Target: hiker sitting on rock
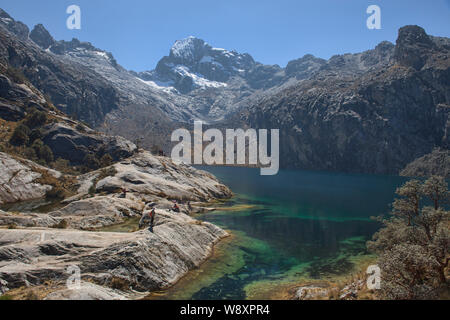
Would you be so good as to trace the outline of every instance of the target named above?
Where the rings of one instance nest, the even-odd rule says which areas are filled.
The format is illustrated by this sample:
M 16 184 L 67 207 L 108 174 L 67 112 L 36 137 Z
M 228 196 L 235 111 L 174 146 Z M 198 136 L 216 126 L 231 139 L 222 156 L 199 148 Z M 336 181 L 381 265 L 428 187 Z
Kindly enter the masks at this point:
M 172 211 L 176 213 L 180 213 L 181 211 L 181 210 L 177 202 L 178 201 L 173 201 L 174 203 L 174 207 L 173 205 Z

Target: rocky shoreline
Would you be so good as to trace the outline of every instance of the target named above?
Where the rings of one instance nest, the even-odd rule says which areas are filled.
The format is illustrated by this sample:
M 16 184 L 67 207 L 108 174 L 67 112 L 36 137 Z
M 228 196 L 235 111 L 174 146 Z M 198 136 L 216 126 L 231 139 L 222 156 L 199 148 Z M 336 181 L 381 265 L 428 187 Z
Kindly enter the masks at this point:
M 62 208 L 47 213 L 25 212 L 0 212 L 0 294 L 13 295 L 15 291 L 32 290 L 41 292 L 39 299 L 71 299 L 76 300 L 97 299 L 116 300 L 143 297 L 149 293 L 170 287 L 191 270 L 199 267 L 212 253 L 215 244 L 229 235 L 225 231 L 209 223 L 200 222 L 188 216 L 190 212 L 204 210 L 194 204 L 231 197 L 231 191 L 210 174 L 187 166 L 173 164 L 168 158 L 154 156 L 144 150 L 107 168 L 73 178 L 76 182 L 77 192 L 64 200 Z M 41 184 L 42 174 L 38 165 L 0 152 L 2 183 L 1 203 L 7 203 L 16 200 L 7 195 L 20 194 L 21 202 L 41 197 L 53 187 Z M 157 202 L 154 233 L 146 229 L 128 233 L 100 232 L 101 228 L 119 225 L 131 218 L 140 218 L 147 201 Z M 79 272 L 81 283 L 74 289 L 66 284 L 74 274 L 74 270 Z M 182 213 L 170 212 L 171 200 L 178 200 Z M 17 179 L 24 172 L 30 179 Z M 64 174 L 52 171 L 60 179 Z M 122 187 L 127 190 L 126 197 L 121 192 Z M 191 200 L 193 208 L 186 204 Z

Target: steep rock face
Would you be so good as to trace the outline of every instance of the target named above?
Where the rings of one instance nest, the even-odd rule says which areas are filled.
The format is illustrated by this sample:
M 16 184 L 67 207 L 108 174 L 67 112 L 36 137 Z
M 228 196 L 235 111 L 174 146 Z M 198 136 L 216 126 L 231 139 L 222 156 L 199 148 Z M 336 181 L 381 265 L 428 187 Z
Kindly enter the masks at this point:
M 42 177 L 42 170 L 56 178 L 58 178 L 62 175 L 59 172 L 42 167 L 30 161 L 14 158 L 4 153 L 0 153 L 0 204 L 37 199 L 42 198 L 52 187 L 48 185 L 41 184 L 37 180 Z
M 32 40 L 39 46 L 45 50 L 49 48 L 53 45 L 55 44 L 55 40 L 45 28 L 42 24 L 37 24 L 31 32 L 29 36 L 31 40 Z
M 450 151 L 447 149 L 440 149 L 436 148 L 433 152 L 422 157 L 418 159 L 407 165 L 405 169 L 401 171 L 400 175 L 410 177 L 428 177 L 434 175 L 443 176 L 441 177 L 450 178 Z
M 333 66 L 346 62 L 346 57 L 333 58 L 312 78 L 261 101 L 233 119 L 257 128 L 281 128 L 281 160 L 284 166 L 296 167 L 306 169 L 332 170 L 350 172 L 361 172 L 398 174 L 408 163 L 430 152 L 436 147 L 448 148 L 450 89 L 450 62 L 449 39 L 443 38 L 423 37 L 423 30 L 413 27 L 400 30 L 400 38 L 395 48 L 396 55 L 386 60 L 393 52 L 389 45 L 382 44 L 378 49 L 383 59 L 369 59 L 371 66 L 377 60 L 384 61 L 375 68 L 359 68 L 367 72 L 355 73 L 349 79 L 345 74 L 341 76 L 324 76 L 326 71 L 330 71 L 329 65 Z M 418 71 L 416 58 L 407 58 L 409 54 L 413 57 L 417 57 L 417 51 L 415 47 L 411 49 L 402 38 L 409 39 L 418 37 L 426 45 L 420 56 L 422 66 Z M 371 52 L 352 59 L 372 56 L 376 52 Z
M 429 55 L 436 47 L 435 43 L 432 40 L 426 33 L 424 29 L 417 26 L 407 26 L 400 29 L 395 52 L 395 59 L 400 65 L 413 68 L 419 71 L 424 66 Z
M 43 93 L 49 95 L 53 103 L 66 114 L 75 115 L 80 119 L 95 125 L 103 121 L 105 114 L 118 107 L 116 90 L 102 77 L 90 69 L 78 64 L 63 62 L 55 56 L 44 51 L 28 39 L 28 32 L 27 38 L 23 40 L 7 26 L 0 23 L 0 61 L 3 65 L 13 67 L 20 70 L 33 85 Z
M 28 39 L 29 34 L 29 30 L 27 26 L 23 23 L 18 21 L 15 21 L 10 15 L 0 8 L 0 25 L 1 25 L 6 28 L 11 32 L 15 34 L 19 39 L 24 40 Z

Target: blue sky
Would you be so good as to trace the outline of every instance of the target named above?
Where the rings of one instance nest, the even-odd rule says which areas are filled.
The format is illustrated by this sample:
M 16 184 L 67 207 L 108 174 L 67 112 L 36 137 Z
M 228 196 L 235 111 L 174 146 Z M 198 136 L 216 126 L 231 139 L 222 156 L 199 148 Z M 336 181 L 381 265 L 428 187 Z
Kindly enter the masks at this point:
M 429 34 L 450 37 L 450 0 L 417 1 L 413 0 L 276 0 L 229 0 L 225 1 L 207 0 L 167 0 L 163 1 L 147 0 L 43 0 L 36 1 L 24 0 L 0 0 L 0 6 L 17 20 L 24 21 L 30 28 L 41 22 L 57 40 L 69 40 L 74 37 L 91 42 L 97 47 L 112 52 L 118 62 L 126 68 L 138 71 L 153 69 L 160 58 L 167 54 L 174 41 L 192 35 L 203 39 L 214 46 L 249 53 L 259 62 L 284 66 L 289 61 L 310 53 L 323 58 L 328 58 L 335 54 L 360 52 L 374 47 L 383 40 L 395 42 L 399 27 L 409 24 L 421 25 Z M 67 30 L 66 25 L 66 8 L 73 4 L 80 5 L 82 14 L 82 30 Z M 382 30 L 370 30 L 366 28 L 367 7 L 373 4 L 380 5 L 382 16 Z

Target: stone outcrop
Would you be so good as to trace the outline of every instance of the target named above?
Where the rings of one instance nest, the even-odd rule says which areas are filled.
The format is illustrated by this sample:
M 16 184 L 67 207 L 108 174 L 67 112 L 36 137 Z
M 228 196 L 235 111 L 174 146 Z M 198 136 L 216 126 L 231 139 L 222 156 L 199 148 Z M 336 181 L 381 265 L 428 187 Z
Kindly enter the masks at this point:
M 0 118 L 5 120 L 8 121 L 17 121 L 22 120 L 25 116 L 26 115 L 25 111 L 21 108 L 20 107 L 0 102 Z
M 55 291 L 51 293 L 46 296 L 45 300 L 56 301 L 62 301 L 66 300 L 75 301 L 91 301 L 106 300 L 110 301 L 115 300 L 128 300 L 129 298 L 121 292 L 108 288 L 104 287 L 88 282 L 81 282 L 79 287 L 70 289 L 70 288 L 63 289 Z
M 97 192 L 113 192 L 119 190 L 124 187 L 130 192 L 139 194 L 143 196 L 158 196 L 161 198 L 168 198 L 181 200 L 202 201 L 207 201 L 216 198 L 226 198 L 231 196 L 231 192 L 227 187 L 223 185 L 212 175 L 204 171 L 198 170 L 186 165 L 175 165 L 171 159 L 163 157 L 156 157 L 145 151 L 139 153 L 132 157 L 118 163 L 113 166 L 116 171 L 114 175 L 108 176 L 98 182 L 95 186 Z
M 82 126 L 84 131 L 65 123 L 57 122 L 44 128 L 44 143 L 50 147 L 55 157 L 69 160 L 73 164 L 82 165 L 87 154 L 95 153 L 99 159 L 105 154 L 109 154 L 112 158 L 115 161 L 132 156 L 137 149 L 136 145 L 129 141 L 121 137 L 112 137 L 100 134 Z
M 450 151 L 447 149 L 435 149 L 433 152 L 418 159 L 407 165 L 405 169 L 400 172 L 400 175 L 410 177 L 429 177 L 434 175 L 441 176 L 446 178 L 450 178 Z
M 70 275 L 66 272 L 70 266 L 80 268 L 82 280 L 109 287 L 116 278 L 127 284 L 121 289 L 126 292 L 130 290 L 145 292 L 163 289 L 174 284 L 188 271 L 199 266 L 211 254 L 214 244 L 227 235 L 223 230 L 208 223 L 200 223 L 185 215 L 172 213 L 160 210 L 156 216 L 156 224 L 153 234 L 146 230 L 134 233 L 101 233 L 70 230 L 41 229 L 15 230 L 0 229 L 0 279 L 4 285 L 10 289 L 26 286 L 34 286 L 50 281 L 65 284 Z M 70 293 L 60 293 L 56 297 L 70 296 Z M 109 295 L 103 298 L 115 298 Z
M 146 292 L 164 289 L 174 284 L 190 270 L 196 268 L 210 256 L 216 243 L 228 235 L 225 231 L 211 224 L 198 221 L 188 216 L 187 204 L 180 203 L 181 213 L 167 211 L 173 204 L 170 199 L 201 201 L 229 197 L 232 193 L 214 177 L 208 173 L 183 165 L 177 166 L 168 158 L 154 156 L 145 150 L 108 168 L 92 172 L 78 177 L 78 193 L 64 202 L 66 206 L 48 213 L 8 212 L 0 211 L 0 290 L 2 294 L 11 290 L 27 287 L 38 288 L 48 282 L 56 284 L 55 289 L 47 295 L 46 299 L 74 299 L 79 300 L 102 299 L 110 300 L 133 299 L 144 296 Z M 2 187 L 0 195 L 5 202 L 19 201 L 43 197 L 51 187 L 36 182 L 43 174 L 58 178 L 62 177 L 60 173 L 39 166 L 30 161 L 19 159 L 0 153 Z M 97 232 L 102 228 L 135 220 L 137 231 L 139 218 L 144 212 L 145 204 L 153 200 L 157 205 L 153 234 L 147 229 L 131 233 Z M 74 267 L 80 269 L 82 281 L 81 288 L 76 290 L 65 285 L 71 274 L 67 271 Z M 127 188 L 126 196 L 121 193 L 121 188 Z
M 31 32 L 29 36 L 31 40 L 32 40 L 39 46 L 44 49 L 47 49 L 52 46 L 55 42 L 54 38 L 50 35 L 50 33 L 46 30 L 42 24 L 37 24 Z
M 50 97 L 55 106 L 67 114 L 72 115 L 93 125 L 101 123 L 107 113 L 118 107 L 118 95 L 116 90 L 109 84 L 107 80 L 89 68 L 79 64 L 64 62 L 54 55 L 45 51 L 28 38 L 29 30 L 22 27 L 22 23 L 16 21 L 1 9 L 0 14 L 0 64 L 17 69 L 39 90 Z M 32 36 L 37 40 L 35 32 Z
M 52 186 L 39 183 L 38 179 L 42 177 L 42 173 L 44 172 L 56 178 L 60 177 L 61 173 L 38 165 L 30 161 L 12 157 L 4 153 L 0 153 L 0 204 L 37 199 L 44 197 L 47 191 L 51 190 Z

